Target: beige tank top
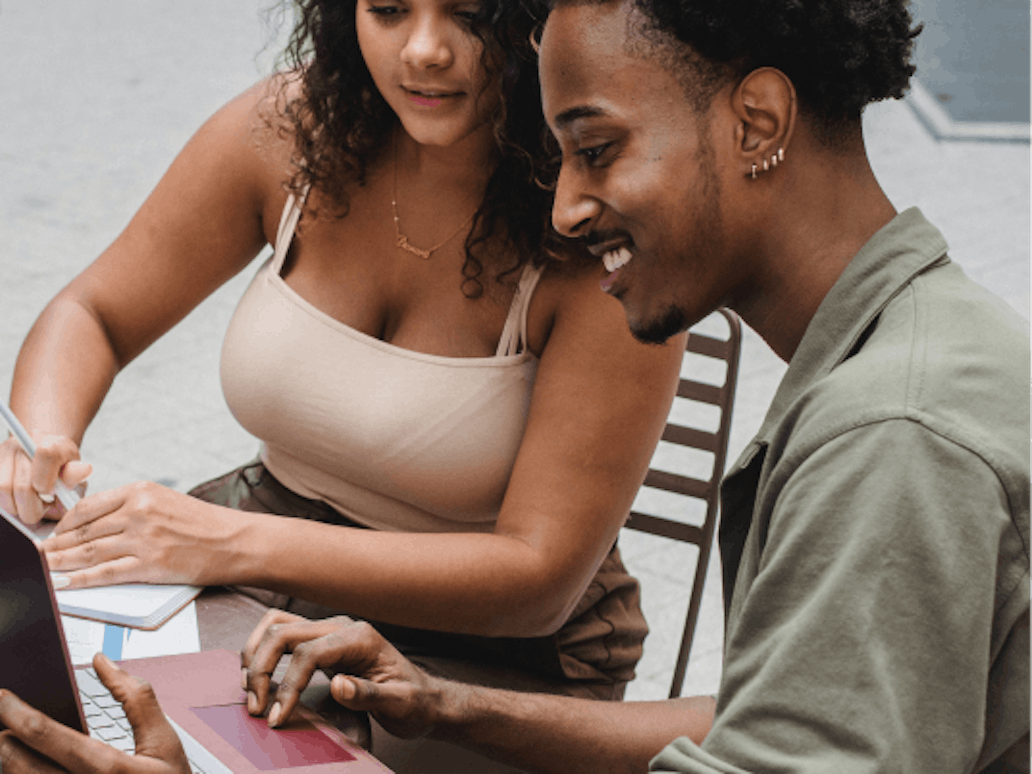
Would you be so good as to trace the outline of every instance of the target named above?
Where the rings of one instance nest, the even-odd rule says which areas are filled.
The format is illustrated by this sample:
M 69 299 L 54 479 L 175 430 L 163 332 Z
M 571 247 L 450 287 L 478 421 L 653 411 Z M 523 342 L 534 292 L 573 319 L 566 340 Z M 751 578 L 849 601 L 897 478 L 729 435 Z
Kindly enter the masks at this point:
M 425 532 L 492 531 L 523 435 L 538 360 L 526 347 L 526 311 L 542 270 L 528 264 L 523 271 L 494 357 L 445 357 L 403 349 L 352 328 L 314 307 L 287 285 L 279 275 L 302 210 L 291 196 L 282 215 L 273 256 L 260 268 L 232 317 L 222 349 L 221 378 L 226 402 L 241 425 L 262 441 L 261 459 L 278 481 L 302 496 L 323 501 L 360 524 L 383 530 Z

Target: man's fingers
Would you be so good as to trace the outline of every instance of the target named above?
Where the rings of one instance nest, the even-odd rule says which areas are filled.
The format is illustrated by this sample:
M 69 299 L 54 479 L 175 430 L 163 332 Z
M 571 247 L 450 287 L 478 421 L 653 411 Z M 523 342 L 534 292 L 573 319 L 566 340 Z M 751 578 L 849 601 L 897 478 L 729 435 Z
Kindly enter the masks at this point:
M 60 774 L 61 770 L 50 762 L 45 760 L 21 743 L 13 733 L 9 731 L 0 732 L 0 774 L 26 774 L 30 772 L 34 774 Z
M 331 694 L 335 701 L 347 708 L 358 711 L 369 711 L 379 709 L 380 699 L 379 687 L 376 683 L 350 675 L 337 674 L 331 679 Z
M 306 620 L 301 616 L 273 608 L 267 611 L 261 620 L 249 636 L 241 653 L 241 663 L 243 668 L 247 668 L 250 664 L 254 654 L 269 628 L 275 624 L 300 622 Z
M 6 725 L 12 735 L 16 736 L 25 746 L 34 750 L 68 770 L 85 773 L 114 771 L 114 759 L 122 753 L 103 743 L 85 736 L 55 721 L 24 703 L 10 691 L 0 689 L 0 724 Z M 4 773 L 8 772 L 8 763 L 4 761 Z
M 290 716 L 298 702 L 302 691 L 308 686 L 316 669 L 334 664 L 339 658 L 335 651 L 336 632 L 332 632 L 321 637 L 291 644 L 292 654 L 287 670 L 279 683 L 274 702 L 269 714 L 268 720 L 270 727 L 276 727 L 284 723 Z M 312 632 L 317 628 L 309 624 L 298 624 L 293 627 L 294 632 L 302 627 L 307 627 L 306 633 Z M 285 636 L 290 637 L 291 630 Z
M 248 709 L 253 714 L 260 714 L 268 704 L 268 691 L 272 675 L 282 657 L 287 653 L 295 653 L 281 688 L 284 693 L 280 698 L 288 703 L 289 710 L 293 709 L 296 699 L 291 693 L 294 689 L 298 692 L 306 686 L 315 668 L 322 665 L 310 648 L 301 646 L 332 632 L 342 624 L 342 619 L 328 619 L 321 621 L 309 621 L 301 617 L 279 611 L 269 611 L 249 639 L 242 657 L 244 686 L 248 693 Z M 289 715 L 282 703 L 273 721 L 285 719 Z M 297 651 L 298 647 L 302 647 L 300 660 Z M 256 644 L 252 641 L 257 636 L 261 636 Z
M 150 685 L 124 672 L 101 652 L 93 658 L 93 664 L 100 679 L 122 705 L 134 733 L 137 754 L 158 758 L 167 762 L 185 763 L 185 758 L 178 737 L 167 720 Z
M 248 692 L 247 702 L 249 712 L 256 716 L 265 710 L 270 679 L 282 653 L 277 654 L 270 666 L 264 666 L 268 658 L 263 657 L 263 667 L 252 669 L 255 654 L 270 628 L 281 624 L 298 622 L 306 620 L 300 616 L 277 609 L 269 609 L 249 637 L 241 653 L 242 679 L 242 688 Z

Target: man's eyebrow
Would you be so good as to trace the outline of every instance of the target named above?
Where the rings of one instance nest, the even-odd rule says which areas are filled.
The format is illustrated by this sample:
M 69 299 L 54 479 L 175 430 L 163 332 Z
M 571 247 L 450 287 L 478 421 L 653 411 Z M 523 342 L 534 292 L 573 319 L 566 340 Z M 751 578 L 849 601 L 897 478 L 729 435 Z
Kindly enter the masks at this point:
M 555 129 L 561 129 L 566 128 L 572 123 L 580 119 L 586 118 L 599 117 L 607 115 L 606 111 L 601 108 L 593 106 L 576 106 L 563 111 L 556 116 L 554 120 Z

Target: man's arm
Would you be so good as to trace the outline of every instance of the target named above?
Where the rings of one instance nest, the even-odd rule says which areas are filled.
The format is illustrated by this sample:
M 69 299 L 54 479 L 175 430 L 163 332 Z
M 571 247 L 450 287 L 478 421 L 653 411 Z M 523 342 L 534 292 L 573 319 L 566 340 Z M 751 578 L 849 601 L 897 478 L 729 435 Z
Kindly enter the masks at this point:
M 272 700 L 269 719 L 274 727 L 287 719 L 316 668 L 338 672 L 330 682 L 333 698 L 350 709 L 370 711 L 384 728 L 403 739 L 426 735 L 472 749 L 489 757 L 538 772 L 645 772 L 650 759 L 674 738 L 685 735 L 700 743 L 711 725 L 715 703 L 709 696 L 657 702 L 606 702 L 551 695 L 513 692 L 458 683 L 431 676 L 411 663 L 369 625 L 340 618 L 311 622 L 281 611 L 270 611 L 251 637 L 243 653 L 249 710 L 259 715 Z M 269 679 L 282 654 L 292 652 L 292 660 L 274 696 Z

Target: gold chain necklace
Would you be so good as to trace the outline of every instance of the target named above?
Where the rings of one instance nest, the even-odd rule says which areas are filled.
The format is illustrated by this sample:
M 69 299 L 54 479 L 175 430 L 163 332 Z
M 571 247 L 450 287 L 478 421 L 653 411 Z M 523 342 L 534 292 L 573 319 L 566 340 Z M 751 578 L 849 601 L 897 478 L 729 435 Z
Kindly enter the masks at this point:
M 424 260 L 428 260 L 434 252 L 450 241 L 472 222 L 476 214 L 476 210 L 453 232 L 440 242 L 431 248 L 425 249 L 414 246 L 401 231 L 399 217 L 397 211 L 397 155 L 395 142 L 394 153 L 394 184 L 391 205 L 396 237 L 396 246 Z

